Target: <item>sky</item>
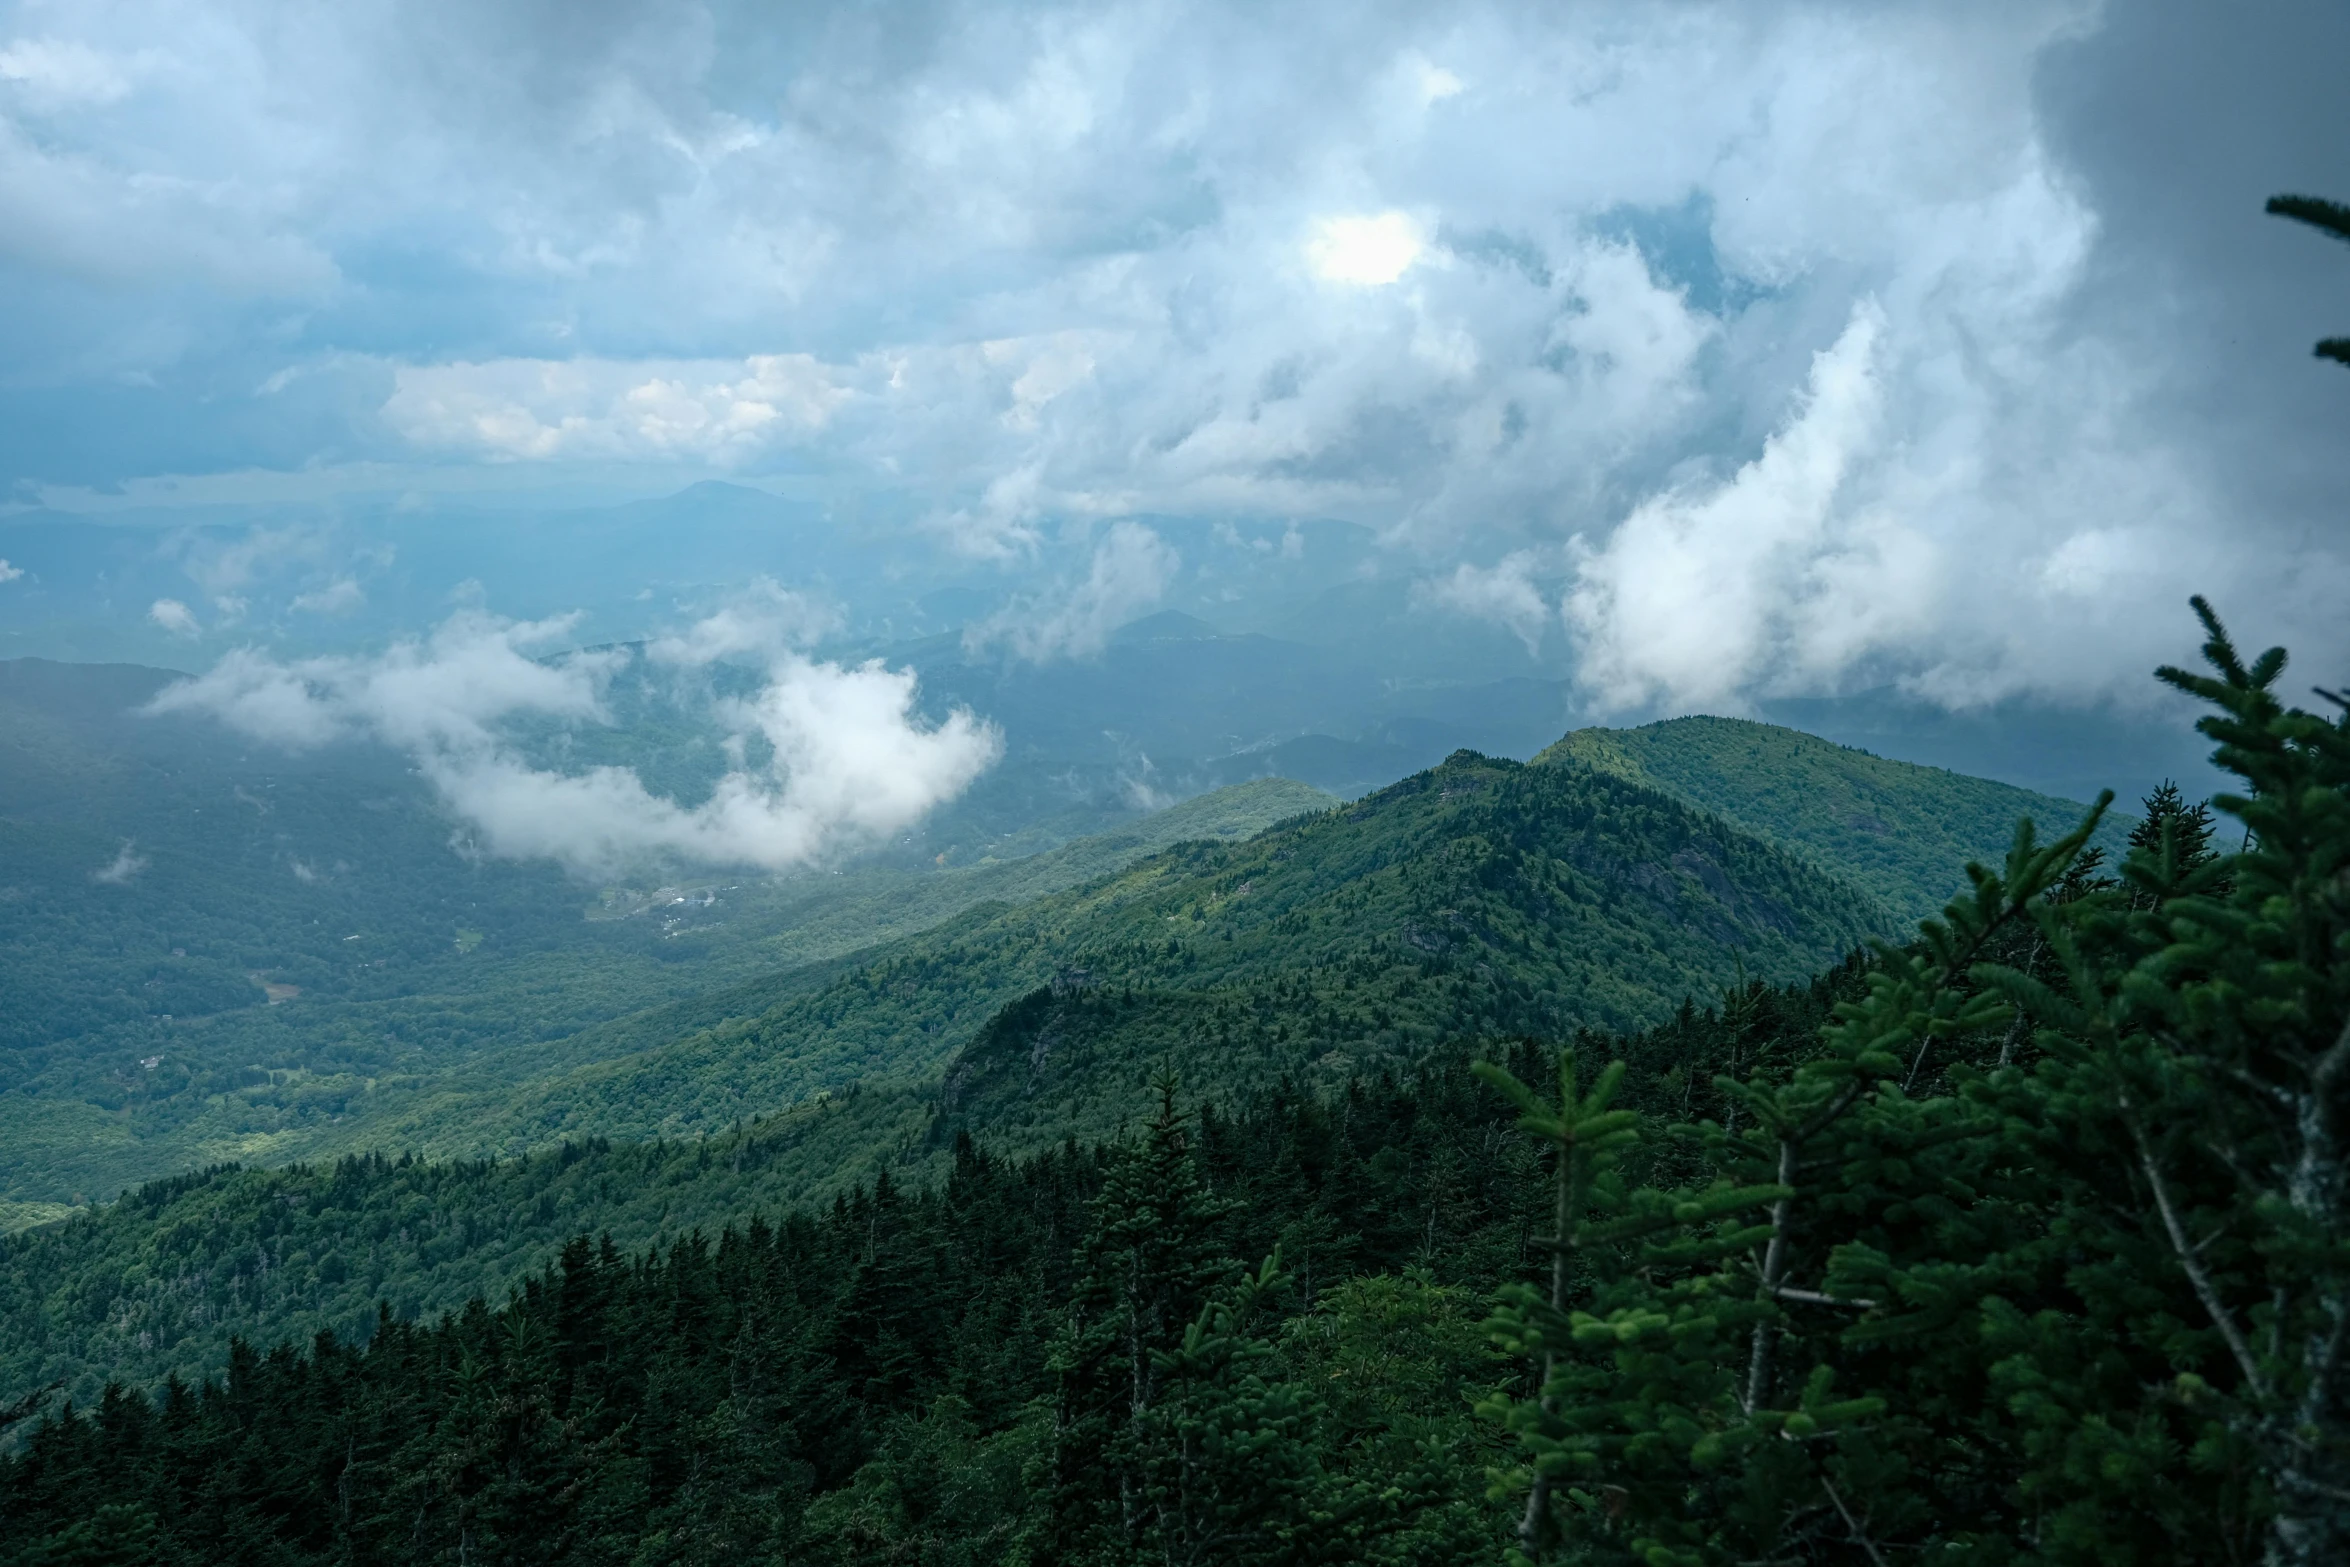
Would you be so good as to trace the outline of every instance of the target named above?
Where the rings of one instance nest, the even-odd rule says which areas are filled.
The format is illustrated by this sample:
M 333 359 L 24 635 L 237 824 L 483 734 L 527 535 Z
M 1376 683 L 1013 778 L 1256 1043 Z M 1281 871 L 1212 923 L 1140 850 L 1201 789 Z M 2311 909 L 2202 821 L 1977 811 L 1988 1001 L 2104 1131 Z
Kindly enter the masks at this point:
M 0 499 L 18 517 L 334 505 L 338 497 L 661 495 L 705 478 L 823 499 L 828 527 L 886 515 L 935 566 L 1015 586 L 969 639 L 1010 659 L 1088 657 L 1119 616 L 1148 611 L 1185 564 L 1169 520 L 1243 527 L 1268 544 L 1313 521 L 1358 524 L 1420 618 L 1494 629 L 1573 682 L 1593 715 L 1639 718 L 1888 691 L 1959 714 L 2016 699 L 2100 711 L 2146 702 L 2150 666 L 2193 653 L 2187 595 L 2207 593 L 2250 642 L 2288 641 L 2312 677 L 2343 678 L 2350 375 L 2309 355 L 2316 337 L 2350 330 L 2350 250 L 2260 211 L 2274 191 L 2350 196 L 2350 9 L 2318 3 L 1654 4 L 724 4 L 666 0 L 358 0 L 332 7 L 208 0 L 0 4 Z M 189 584 L 115 609 L 209 662 L 252 634 L 238 588 Z M 321 624 L 361 603 L 388 544 L 357 525 L 286 603 Z M 983 714 L 939 768 L 950 782 L 983 750 Z M 0 567 L 0 630 L 34 577 Z M 352 680 L 320 669 L 308 699 L 348 704 Z M 401 627 L 412 652 L 473 632 Z M 253 551 L 313 547 L 257 526 Z

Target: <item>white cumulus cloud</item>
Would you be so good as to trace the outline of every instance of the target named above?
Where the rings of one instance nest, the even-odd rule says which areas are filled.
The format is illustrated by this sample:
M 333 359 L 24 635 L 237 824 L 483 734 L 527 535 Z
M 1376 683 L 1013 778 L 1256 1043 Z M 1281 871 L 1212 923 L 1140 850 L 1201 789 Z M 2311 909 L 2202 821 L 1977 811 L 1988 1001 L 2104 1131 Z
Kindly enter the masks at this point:
M 740 361 L 509 360 L 400 368 L 383 416 L 417 445 L 511 459 L 682 459 L 720 462 L 761 453 L 822 428 L 850 393 L 844 373 L 803 354 L 755 355 Z
M 0 47 L 0 88 L 36 112 L 54 112 L 73 108 L 100 107 L 117 102 L 131 91 L 134 78 L 152 68 L 153 56 L 150 52 L 128 59 L 106 53 L 77 40 L 41 37 L 16 39 Z
M 1546 630 L 1555 617 L 1554 607 L 1546 600 L 1535 579 L 1538 557 L 1534 550 L 1515 551 L 1489 568 L 1463 562 L 1451 575 L 1422 585 L 1422 600 L 1474 617 L 1493 620 L 1507 627 L 1525 643 L 1530 654 L 1538 653 Z
M 151 623 L 174 635 L 189 636 L 199 635 L 202 629 L 194 614 L 183 601 L 167 597 L 156 599 L 149 607 L 147 617 Z
M 1407 213 L 1392 211 L 1373 215 L 1335 217 L 1320 221 L 1306 251 L 1315 274 L 1328 281 L 1372 287 L 1394 282 L 1422 256 L 1427 246 L 1419 224 Z
M 355 579 L 341 576 L 324 587 L 296 595 L 289 603 L 294 610 L 323 615 L 340 615 L 356 609 L 365 603 L 365 594 Z
M 1147 526 L 1126 520 L 1112 525 L 1094 549 L 1086 576 L 1050 595 L 1020 599 L 965 633 L 965 645 L 974 650 L 1001 644 L 1016 657 L 1039 662 L 1059 657 L 1084 658 L 1100 653 L 1113 631 L 1162 598 L 1181 566 L 1178 552 Z
M 1376 530 L 1391 563 L 1461 613 L 1484 613 L 1543 646 L 1532 605 L 1572 623 L 1607 701 L 1732 704 L 1887 679 L 1954 701 L 2141 687 L 2191 588 L 2275 617 L 2275 634 L 2334 657 L 2343 647 L 2342 452 L 2306 342 L 2326 330 L 2338 259 L 2316 238 L 2263 222 L 2260 181 L 2289 181 L 2292 150 L 2340 145 L 2343 95 L 2328 89 L 2347 27 L 2340 5 L 2281 7 L 2261 28 L 2233 25 L 2216 7 L 2017 0 L 1992 6 L 1684 0 L 1369 7 L 1081 0 L 1051 8 L 940 0 L 901 15 L 818 0 L 804 7 L 613 0 L 590 8 L 411 5 L 320 8 L 302 27 L 239 0 L 37 6 L 0 42 L 0 247 L 20 284 L 1 299 L 15 395 L 70 411 L 77 439 L 27 447 L 21 479 L 60 486 L 247 469 L 366 488 L 401 467 L 540 464 L 558 488 L 612 466 L 728 471 L 819 485 L 844 514 L 928 518 L 953 547 L 979 560 L 1032 560 L 1045 541 L 1140 515 L 1278 525 L 1324 517 Z M 1815 362 L 1868 302 L 1876 411 L 1809 512 L 1757 493 L 1806 440 Z M 239 563 L 191 564 L 218 620 Z M 1726 586 L 1698 540 L 1757 565 L 1762 579 Z M 1521 582 L 1491 565 L 1532 549 L 1547 564 Z
M 1860 308 L 1837 342 L 1815 358 L 1804 408 L 1727 482 L 1672 489 L 1637 508 L 1583 565 L 1565 611 L 1586 649 L 1580 678 L 1608 707 L 1735 705 L 1746 691 L 1804 659 L 1803 629 L 1817 619 L 1851 615 L 1856 607 L 1838 601 L 1841 574 L 1822 568 L 1859 542 L 1854 536 L 1868 521 L 1838 511 L 1836 503 L 1856 455 L 1872 439 L 1882 391 L 1874 362 L 1883 329 L 1883 314 L 1871 304 Z
M 967 787 L 1001 753 L 1000 735 L 966 710 L 931 725 L 917 715 L 915 677 L 875 661 L 849 666 L 815 659 L 795 644 L 810 624 L 784 596 L 766 590 L 749 607 L 723 611 L 651 647 L 665 664 L 689 667 L 743 652 L 762 655 L 766 679 L 757 694 L 723 706 L 736 762 L 706 801 L 690 807 L 651 792 L 633 769 L 608 765 L 570 773 L 534 765 L 512 741 L 506 721 L 530 714 L 570 722 L 605 722 L 608 681 L 634 656 L 624 649 L 546 656 L 572 625 L 568 618 L 518 624 L 472 610 L 455 615 L 426 639 L 401 642 L 373 657 L 279 661 L 252 649 L 234 650 L 203 675 L 167 687 L 148 707 L 152 713 L 206 713 L 249 735 L 293 748 L 364 736 L 405 750 L 486 853 L 552 859 L 583 872 L 602 871 L 663 855 L 708 864 L 788 868 L 901 831 Z M 768 764 L 744 765 L 744 740 L 754 734 L 766 741 Z

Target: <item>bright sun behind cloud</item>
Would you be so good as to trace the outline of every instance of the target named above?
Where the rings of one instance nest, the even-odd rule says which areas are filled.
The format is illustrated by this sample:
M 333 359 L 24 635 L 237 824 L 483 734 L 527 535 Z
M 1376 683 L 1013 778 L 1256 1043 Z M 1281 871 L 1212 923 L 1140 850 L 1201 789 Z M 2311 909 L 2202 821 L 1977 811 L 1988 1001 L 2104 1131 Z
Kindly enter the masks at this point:
M 1419 228 L 1410 216 L 1398 210 L 1370 216 L 1323 219 L 1306 250 L 1315 274 L 1328 281 L 1366 286 L 1391 284 L 1419 258 L 1426 247 Z

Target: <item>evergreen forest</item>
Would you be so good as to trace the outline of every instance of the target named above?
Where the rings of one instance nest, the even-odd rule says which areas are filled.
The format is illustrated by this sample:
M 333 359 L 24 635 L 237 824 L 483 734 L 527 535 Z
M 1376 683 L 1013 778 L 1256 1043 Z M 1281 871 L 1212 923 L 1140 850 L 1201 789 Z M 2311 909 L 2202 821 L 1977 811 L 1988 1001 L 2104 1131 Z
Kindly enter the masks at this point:
M 2350 470 L 2341 292 L 2350 203 L 2268 190 L 2348 179 L 2350 4 L 1708 5 L 1002 2 L 0 0 L 0 1567 L 2350 1567 Z
M 1810 903 L 1801 866 L 1596 769 L 1459 759 L 1388 796 L 1145 872 L 1184 900 L 1115 899 L 1100 974 L 1076 962 L 1005 1000 L 929 1089 L 862 1123 L 862 1093 L 652 1153 L 579 1140 L 526 1160 L 447 1165 L 357 1157 L 276 1175 L 227 1169 L 143 1187 L 104 1212 L 7 1243 L 10 1452 L 0 1460 L 0 1548 L 15 1562 L 663 1561 L 1156 1562 L 2339 1561 L 2350 1547 L 2350 1239 L 2342 1080 L 2350 1071 L 2350 717 L 2288 702 L 2281 649 L 2247 659 L 2205 608 L 2206 669 L 2162 674 L 2209 708 L 2200 726 L 2239 788 L 2204 807 L 2159 790 L 2110 853 L 2101 820 L 2016 825 L 2008 850 L 1905 942 L 1866 938 L 1865 902 Z M 1644 939 L 1737 931 L 1756 961 L 1675 1008 L 1596 1000 L 1575 1024 L 1500 973 L 1456 976 L 1441 948 L 1396 984 L 1313 912 L 1327 899 L 1465 916 L 1485 947 L 1525 948 L 1507 920 L 1533 887 L 1559 908 L 1609 900 L 1565 881 L 1646 830 L 1711 845 Z M 505 1289 L 424 1303 L 419 1270 L 477 1247 L 513 1219 L 551 1246 Z M 1222 961 L 1144 931 L 1246 885 L 1266 887 L 1276 947 L 1209 926 Z M 105 1337 L 137 1277 L 152 1309 L 214 1277 L 234 1282 L 182 1312 L 181 1341 L 219 1334 L 218 1365 L 137 1354 L 166 1321 Z M 821 1122 L 895 1151 L 828 1195 L 755 1180 L 824 1141 Z M 299 1334 L 300 1297 L 249 1314 L 286 1275 L 376 1296 L 372 1313 Z M 1315 1020 L 1383 1005 L 1397 1049 L 1328 1063 Z M 1512 844 L 1511 822 L 1589 821 L 1581 836 Z M 1068 1115 L 1109 1079 L 1131 1079 L 1122 1114 Z M 242 1237 L 169 1278 L 206 1231 Z M 1464 1027 L 1413 1026 L 1461 1003 Z

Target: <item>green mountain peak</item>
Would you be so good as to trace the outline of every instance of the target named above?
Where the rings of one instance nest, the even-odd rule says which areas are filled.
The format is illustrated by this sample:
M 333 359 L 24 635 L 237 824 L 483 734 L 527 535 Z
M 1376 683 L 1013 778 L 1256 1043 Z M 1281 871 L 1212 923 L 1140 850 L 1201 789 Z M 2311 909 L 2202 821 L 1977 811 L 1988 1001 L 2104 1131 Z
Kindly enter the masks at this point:
M 1738 718 L 1692 715 L 1628 729 L 1588 728 L 1572 732 L 1534 757 L 1533 766 L 1586 768 L 1654 788 L 1743 828 L 1863 888 L 1909 922 L 1933 914 L 1964 885 L 1963 866 L 1971 860 L 1994 864 L 2003 856 L 2019 817 L 2031 817 L 2046 837 L 2071 829 L 2087 812 L 2087 805 L 1936 767 L 1895 761 L 1782 726 Z M 2125 842 L 2131 819 L 2110 814 L 2097 842 L 2116 853 Z

